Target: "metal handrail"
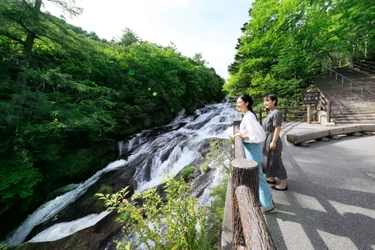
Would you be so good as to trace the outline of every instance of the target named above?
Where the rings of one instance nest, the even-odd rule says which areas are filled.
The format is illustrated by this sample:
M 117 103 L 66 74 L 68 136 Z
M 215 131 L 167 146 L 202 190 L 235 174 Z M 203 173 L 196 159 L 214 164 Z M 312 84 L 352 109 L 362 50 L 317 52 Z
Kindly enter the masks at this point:
M 342 85 L 344 85 L 344 79 L 348 80 L 350 83 L 350 85 L 349 88 L 351 92 L 353 87 L 352 84 L 353 84 L 360 88 L 361 90 L 361 99 L 363 99 L 363 92 L 364 90 L 371 94 L 375 97 L 375 93 L 370 90 L 366 88 L 361 86 L 361 85 L 354 81 L 348 78 L 333 70 L 328 67 L 323 65 L 323 67 L 330 71 L 330 75 L 332 78 L 332 73 L 334 73 L 336 74 L 335 78 L 336 82 L 338 79 L 338 75 L 342 77 Z

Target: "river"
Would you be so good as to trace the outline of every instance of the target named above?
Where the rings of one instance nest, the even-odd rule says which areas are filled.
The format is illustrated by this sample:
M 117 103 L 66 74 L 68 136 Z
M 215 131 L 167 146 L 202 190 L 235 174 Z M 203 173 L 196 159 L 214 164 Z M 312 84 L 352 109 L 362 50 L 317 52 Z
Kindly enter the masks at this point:
M 118 142 L 119 155 L 127 155 L 126 159 L 122 159 L 112 162 L 85 181 L 81 183 L 69 185 L 70 190 L 42 205 L 30 215 L 19 226 L 7 239 L 7 245 L 16 246 L 24 242 L 34 227 L 54 217 L 84 194 L 88 188 L 94 184 L 106 173 L 120 169 L 125 171 L 133 164 L 138 164 L 133 177 L 136 189 L 143 191 L 156 186 L 160 184 L 164 178 L 164 174 L 172 173 L 177 174 L 185 167 L 204 158 L 199 149 L 202 141 L 208 138 L 228 138 L 233 135 L 232 128 L 233 121 L 241 119 L 239 114 L 227 99 L 217 104 L 211 104 L 195 111 L 193 115 L 187 116 L 182 110 L 171 123 L 161 128 L 146 130 L 132 136 L 127 140 Z M 44 230 L 33 237 L 29 242 L 53 241 L 65 237 L 85 228 L 93 225 L 108 214 L 103 207 L 103 212 L 96 214 L 90 214 L 76 220 L 55 224 Z M 200 198 L 203 203 L 208 201 L 209 191 L 205 191 Z M 218 170 L 216 175 L 211 181 L 213 185 L 219 181 L 220 175 Z M 160 131 L 158 135 L 155 136 L 155 131 Z

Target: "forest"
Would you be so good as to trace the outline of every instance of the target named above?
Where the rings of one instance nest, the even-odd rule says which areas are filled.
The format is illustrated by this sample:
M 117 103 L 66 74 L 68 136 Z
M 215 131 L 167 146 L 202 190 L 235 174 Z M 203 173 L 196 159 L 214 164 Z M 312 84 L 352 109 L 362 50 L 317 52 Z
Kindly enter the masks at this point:
M 122 39 L 109 41 L 101 39 L 93 32 L 89 33 L 41 10 L 43 0 L 29 1 L 17 0 L 0 2 L 0 180 L 0 218 L 9 228 L 1 227 L 5 231 L 21 222 L 28 214 L 42 204 L 50 192 L 67 184 L 81 182 L 115 159 L 117 142 L 140 130 L 163 125 L 171 121 L 180 110 L 185 109 L 188 114 L 208 103 L 216 103 L 222 101 L 225 95 L 221 88 L 225 81 L 211 68 L 207 67 L 199 53 L 193 58 L 184 57 L 174 45 L 163 47 L 141 39 L 131 30 L 125 28 Z M 70 14 L 77 15 L 82 11 L 65 1 L 53 1 Z M 3 230 L 0 235 L 4 236 Z
M 189 113 L 206 104 L 219 102 L 226 96 L 248 93 L 254 97 L 256 104 L 265 94 L 276 93 L 285 105 L 297 102 L 301 91 L 309 87 L 310 81 L 319 75 L 323 65 L 335 67 L 339 61 L 344 65 L 351 65 L 354 59 L 375 60 L 375 7 L 370 0 L 331 0 L 255 0 L 249 8 L 249 21 L 243 25 L 232 64 L 228 66 L 229 78 L 226 82 L 212 68 L 208 67 L 199 53 L 193 59 L 182 55 L 174 44 L 165 47 L 140 39 L 134 31 L 125 28 L 121 39 L 108 41 L 100 38 L 93 32 L 88 32 L 42 10 L 43 2 L 52 2 L 71 15 L 79 15 L 83 11 L 71 0 L 5 0 L 0 2 L 0 196 L 0 218 L 9 228 L 0 227 L 0 239 L 5 237 L 6 230 L 16 226 L 32 211 L 46 201 L 47 194 L 64 185 L 84 180 L 116 158 L 116 142 L 138 131 L 167 124 L 183 108 Z
M 232 95 L 237 95 L 243 92 L 247 92 L 254 97 L 255 103 L 259 103 L 266 94 L 274 93 L 281 97 L 280 105 L 293 105 L 299 101 L 301 92 L 310 86 L 313 79 L 319 76 L 322 70 L 322 66 L 335 67 L 340 63 L 344 66 L 353 66 L 353 61 L 363 59 L 374 62 L 375 56 L 375 6 L 367 0 L 312 0 L 255 0 L 249 11 L 250 20 L 242 26 L 242 35 L 238 40 L 234 61 L 228 68 L 230 79 L 223 87 Z

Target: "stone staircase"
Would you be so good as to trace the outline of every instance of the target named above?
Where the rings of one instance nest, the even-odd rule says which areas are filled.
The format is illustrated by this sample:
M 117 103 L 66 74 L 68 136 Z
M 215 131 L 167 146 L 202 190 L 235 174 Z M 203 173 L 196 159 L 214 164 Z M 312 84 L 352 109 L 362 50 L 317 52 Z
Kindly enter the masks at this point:
M 320 90 L 327 99 L 331 101 L 332 121 L 336 124 L 375 124 L 375 76 L 352 68 L 338 68 L 333 71 L 338 72 L 337 78 L 335 73 L 330 74 L 330 73 L 325 74 L 313 81 L 314 85 Z M 348 79 L 349 79 L 356 83 L 351 83 Z M 339 75 L 344 75 L 344 79 Z

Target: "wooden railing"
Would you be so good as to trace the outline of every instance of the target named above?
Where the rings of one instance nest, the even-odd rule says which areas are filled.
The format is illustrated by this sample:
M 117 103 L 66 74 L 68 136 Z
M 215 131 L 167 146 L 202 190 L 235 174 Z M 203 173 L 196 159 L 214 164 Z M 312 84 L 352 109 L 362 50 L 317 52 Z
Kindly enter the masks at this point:
M 333 76 L 334 76 L 336 81 L 338 81 L 340 76 L 342 85 L 344 86 L 345 83 L 348 83 L 350 92 L 355 93 L 359 95 L 361 99 L 368 98 L 375 98 L 375 93 L 368 89 L 362 86 L 356 82 L 348 78 L 328 67 L 324 66 L 329 74 L 331 78 Z
M 359 69 L 361 70 L 368 71 L 366 72 L 375 74 L 375 62 L 373 62 L 365 60 L 355 60 L 353 64 L 354 67 Z
M 318 90 L 320 93 L 319 99 L 319 103 L 316 105 L 321 108 L 320 109 L 321 111 L 325 111 L 326 113 L 326 118 L 327 122 L 331 122 L 332 112 L 332 102 L 325 96 L 323 92 L 318 89 Z
M 299 106 L 283 107 L 277 108 L 281 111 L 283 119 L 283 122 L 298 121 L 307 121 L 307 107 L 306 105 L 303 105 Z M 262 125 L 262 122 L 267 115 L 267 114 L 266 110 L 260 109 L 258 111 L 254 111 L 257 115 L 258 120 Z M 316 109 L 317 105 L 313 104 L 312 105 L 312 109 Z M 318 117 L 314 116 L 314 120 Z
M 263 215 L 261 210 L 261 206 L 259 200 L 259 169 L 258 164 L 254 161 L 246 159 L 241 138 L 239 137 L 235 137 L 234 142 L 234 152 L 235 158 L 231 163 L 231 184 L 230 182 L 232 225 L 232 241 L 231 250 L 249 249 L 266 250 L 276 249 L 273 242 Z M 234 130 L 239 130 L 239 121 L 234 121 L 233 126 Z

